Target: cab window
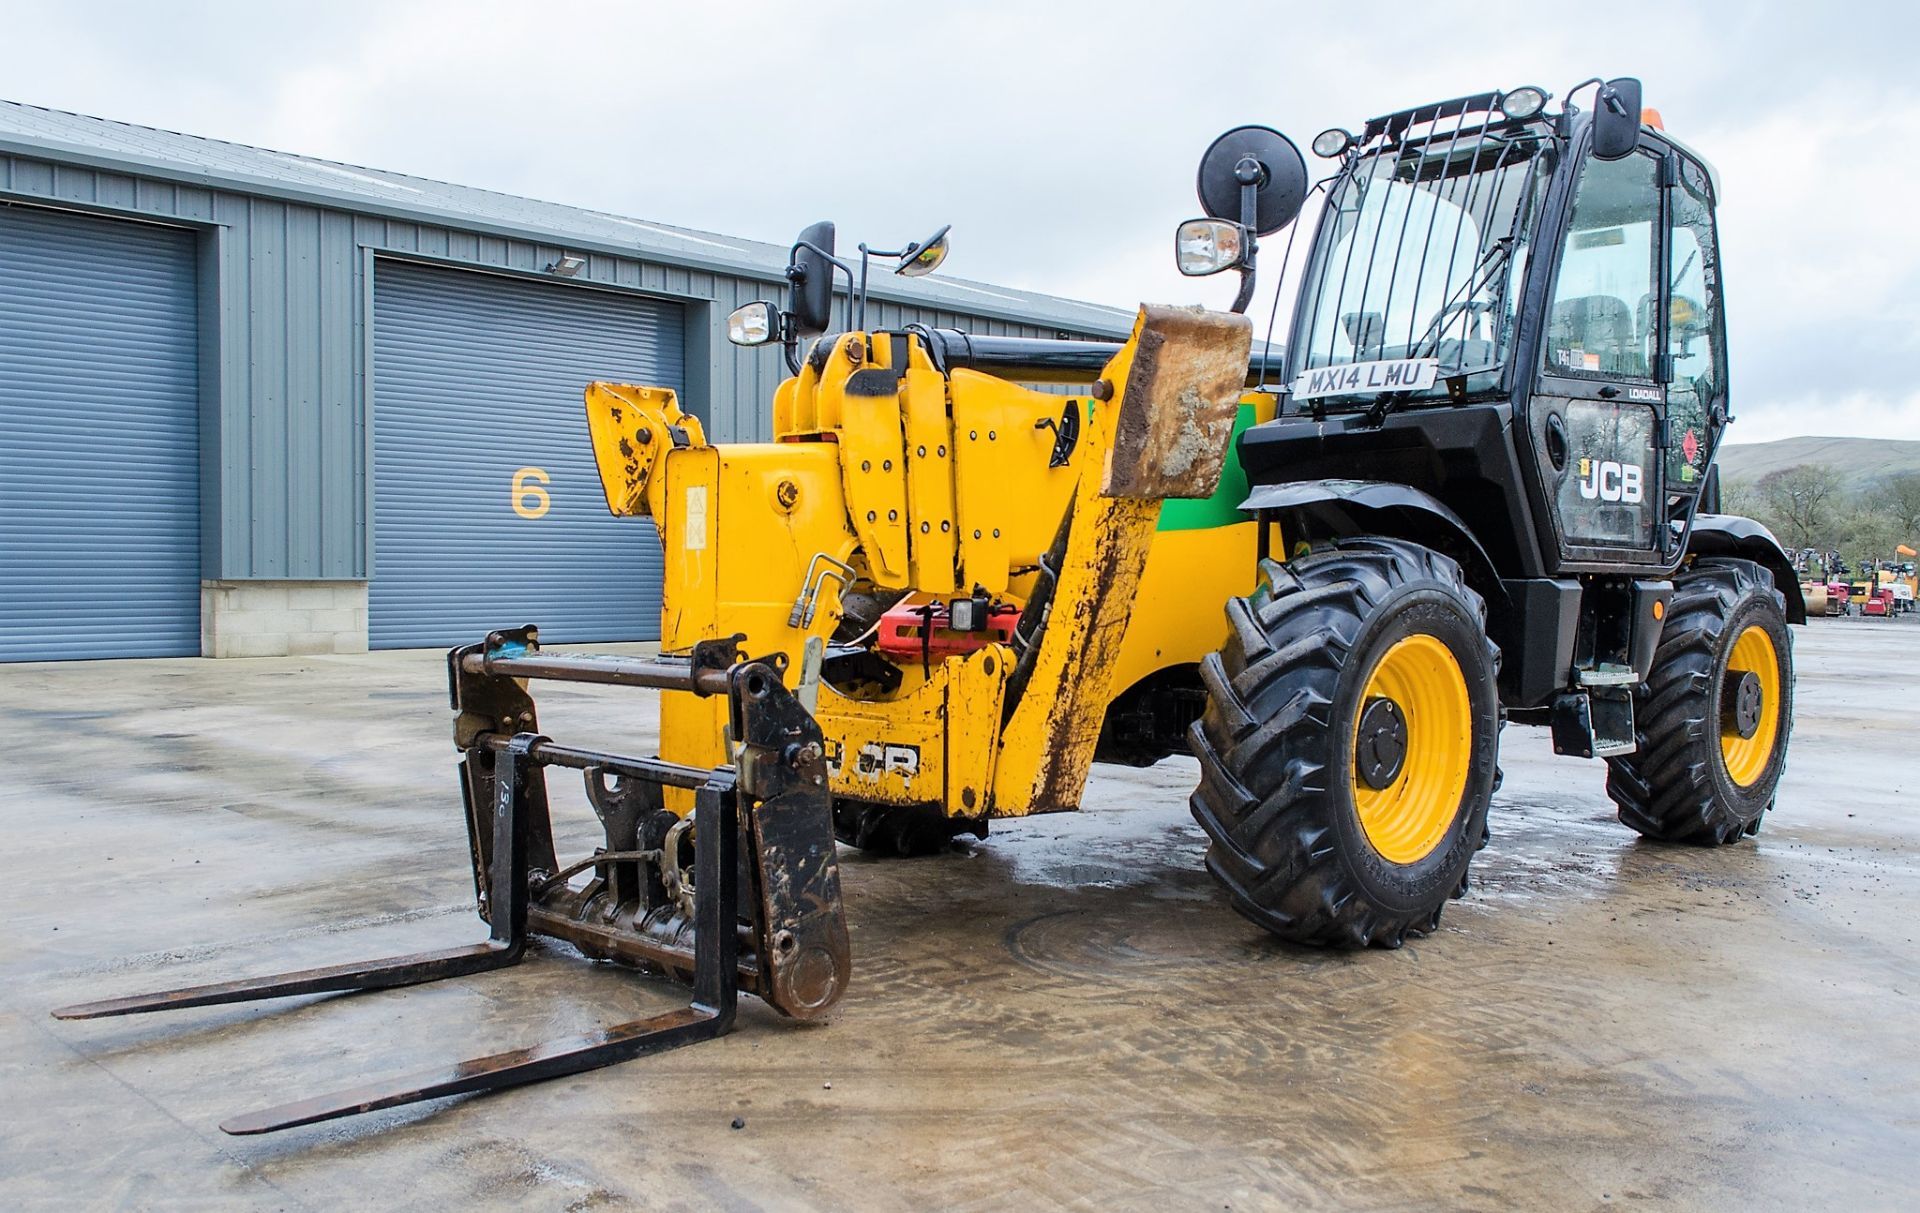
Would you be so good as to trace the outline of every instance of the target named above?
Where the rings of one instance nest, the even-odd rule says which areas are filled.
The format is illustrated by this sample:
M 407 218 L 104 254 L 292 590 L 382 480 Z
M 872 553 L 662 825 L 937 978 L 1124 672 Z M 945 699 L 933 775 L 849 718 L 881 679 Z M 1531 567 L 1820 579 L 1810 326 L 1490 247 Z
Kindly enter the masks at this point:
M 1650 378 L 1658 294 L 1654 268 L 1659 201 L 1655 160 L 1639 153 L 1611 162 L 1588 157 L 1582 169 L 1549 315 L 1545 357 L 1547 374 Z
M 1673 377 L 1668 389 L 1670 445 L 1667 485 L 1677 492 L 1699 488 L 1711 453 L 1710 414 L 1725 390 L 1725 359 L 1720 281 L 1712 206 L 1706 174 L 1697 165 L 1687 162 L 1673 193 L 1672 228 L 1667 279 L 1670 292 L 1667 350 L 1672 360 Z

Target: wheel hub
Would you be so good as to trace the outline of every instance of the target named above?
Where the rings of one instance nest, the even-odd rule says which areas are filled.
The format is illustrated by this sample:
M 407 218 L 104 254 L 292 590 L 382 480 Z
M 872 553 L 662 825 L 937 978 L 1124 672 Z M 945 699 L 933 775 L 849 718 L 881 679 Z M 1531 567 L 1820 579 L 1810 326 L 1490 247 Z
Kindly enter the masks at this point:
M 1355 757 L 1356 774 L 1372 789 L 1381 790 L 1390 787 L 1401 773 L 1408 749 L 1408 736 L 1405 716 L 1399 705 L 1389 698 L 1379 697 L 1369 701 L 1363 709 L 1356 734 Z
M 1721 755 L 1727 776 L 1739 787 L 1754 787 L 1776 760 L 1786 726 L 1783 711 L 1791 693 L 1780 652 L 1766 626 L 1754 622 L 1740 631 L 1728 653 L 1720 689 L 1719 736 Z
M 1447 643 L 1432 633 L 1416 631 L 1393 642 L 1375 661 L 1356 704 L 1349 781 L 1357 822 L 1374 852 L 1389 865 L 1415 865 L 1443 846 L 1469 806 L 1465 795 L 1472 772 L 1476 719 L 1464 672 Z
M 1758 730 L 1765 707 L 1765 695 L 1759 675 L 1754 671 L 1729 669 L 1722 690 L 1723 725 L 1743 739 L 1751 739 Z

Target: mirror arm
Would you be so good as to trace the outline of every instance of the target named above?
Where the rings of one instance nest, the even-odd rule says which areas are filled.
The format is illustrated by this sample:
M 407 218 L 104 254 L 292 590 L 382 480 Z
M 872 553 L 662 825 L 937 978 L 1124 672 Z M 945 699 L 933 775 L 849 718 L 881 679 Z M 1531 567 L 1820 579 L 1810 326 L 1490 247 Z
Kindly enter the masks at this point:
M 870 257 L 875 255 L 863 241 L 856 246 L 861 253 L 859 281 L 857 295 L 857 311 L 850 324 L 850 331 L 865 331 L 866 310 Z M 853 300 L 849 300 L 849 307 L 853 307 Z
M 1255 229 L 1257 223 L 1260 179 L 1262 171 L 1258 161 L 1250 155 L 1241 157 L 1235 167 L 1235 177 L 1240 185 L 1240 223 L 1243 230 L 1244 250 L 1239 269 L 1241 282 L 1236 298 L 1230 309 L 1234 314 L 1244 314 L 1251 301 L 1255 287 L 1257 240 Z
M 799 376 L 801 369 L 801 359 L 799 353 L 799 344 L 795 321 L 791 312 L 783 310 L 779 313 L 779 338 L 783 351 L 783 359 L 791 376 Z
M 1251 301 L 1255 286 L 1255 276 L 1251 267 L 1243 266 L 1238 269 L 1240 276 L 1240 284 L 1238 292 L 1229 310 L 1235 314 L 1244 314 Z
M 902 259 L 917 251 L 918 246 L 910 245 L 905 249 L 894 251 L 874 249 L 862 242 L 857 245 L 861 255 L 857 295 L 857 312 L 852 311 L 854 305 L 853 300 L 849 301 L 851 331 L 865 331 L 870 259 L 876 257 Z

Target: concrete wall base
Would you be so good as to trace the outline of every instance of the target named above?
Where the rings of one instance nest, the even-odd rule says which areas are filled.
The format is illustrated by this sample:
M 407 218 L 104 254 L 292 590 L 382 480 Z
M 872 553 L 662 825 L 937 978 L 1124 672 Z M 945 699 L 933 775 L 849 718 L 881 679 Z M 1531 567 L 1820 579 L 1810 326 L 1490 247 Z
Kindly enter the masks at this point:
M 218 658 L 357 653 L 368 651 L 368 587 L 365 581 L 202 581 L 202 656 Z

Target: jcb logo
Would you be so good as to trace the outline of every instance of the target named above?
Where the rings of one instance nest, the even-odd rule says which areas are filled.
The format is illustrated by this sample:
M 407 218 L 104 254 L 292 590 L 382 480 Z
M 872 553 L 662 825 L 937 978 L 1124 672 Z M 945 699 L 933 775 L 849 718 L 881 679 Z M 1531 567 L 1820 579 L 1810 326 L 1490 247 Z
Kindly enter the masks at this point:
M 1579 492 L 1584 499 L 1637 504 L 1644 500 L 1644 473 L 1641 466 L 1610 461 L 1600 461 L 1584 458 L 1579 463 Z
M 884 775 L 897 776 L 909 785 L 919 770 L 920 752 L 917 746 L 890 743 L 868 742 L 856 753 L 852 775 L 867 782 L 877 783 Z M 830 775 L 837 776 L 841 773 L 846 757 L 845 747 L 837 742 L 829 741 L 827 759 Z

